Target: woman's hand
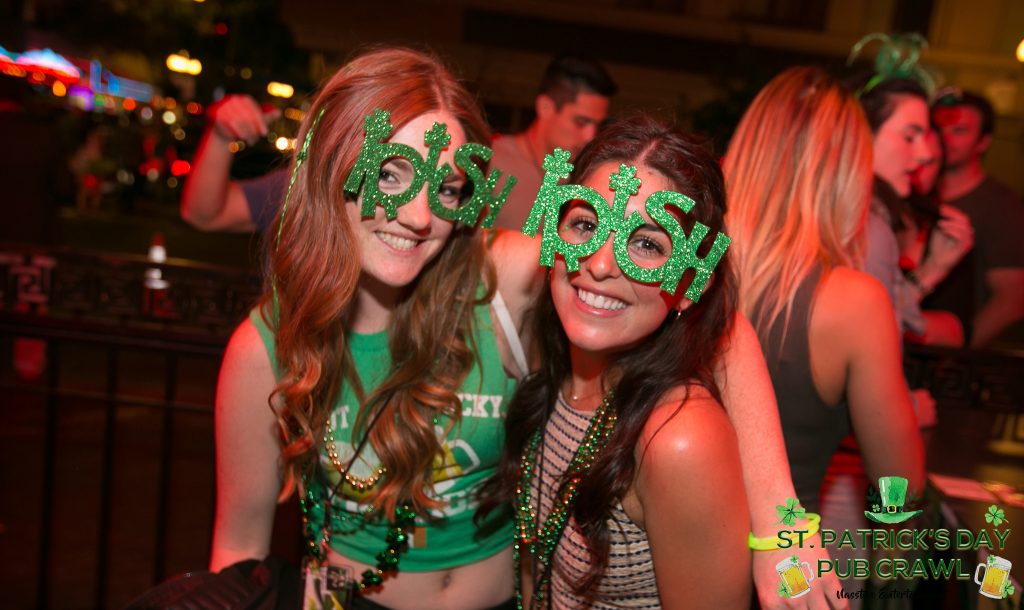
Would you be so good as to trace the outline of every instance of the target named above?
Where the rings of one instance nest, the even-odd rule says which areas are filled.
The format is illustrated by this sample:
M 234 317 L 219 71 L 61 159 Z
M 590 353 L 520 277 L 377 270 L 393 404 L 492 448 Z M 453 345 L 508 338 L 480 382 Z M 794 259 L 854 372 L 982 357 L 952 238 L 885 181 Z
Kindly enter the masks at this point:
M 940 210 L 941 216 L 930 236 L 928 252 L 917 273 L 918 278 L 926 291 L 932 290 L 947 276 L 949 272 L 970 250 L 974 244 L 974 232 L 969 219 L 965 213 L 950 205 L 941 205 Z
M 762 610 L 847 610 L 849 606 L 848 600 L 837 597 L 836 593 L 840 590 L 841 585 L 833 569 L 818 577 L 817 565 L 819 561 L 830 561 L 830 556 L 820 541 L 820 534 L 805 537 L 801 548 L 794 547 L 769 551 L 753 551 L 753 576 L 759 602 Z M 807 561 L 815 575 L 815 580 L 810 583 L 810 591 L 797 599 L 791 599 L 779 595 L 778 591 L 781 581 L 775 565 L 795 554 L 799 555 L 801 561 Z

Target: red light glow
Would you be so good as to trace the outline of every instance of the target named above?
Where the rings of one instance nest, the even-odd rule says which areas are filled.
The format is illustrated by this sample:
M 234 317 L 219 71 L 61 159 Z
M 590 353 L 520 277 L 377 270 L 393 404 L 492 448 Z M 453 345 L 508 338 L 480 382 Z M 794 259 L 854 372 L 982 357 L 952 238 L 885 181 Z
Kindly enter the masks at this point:
M 190 169 L 190 165 L 187 161 L 181 160 L 175 160 L 171 165 L 170 171 L 173 176 L 183 176 L 189 173 Z

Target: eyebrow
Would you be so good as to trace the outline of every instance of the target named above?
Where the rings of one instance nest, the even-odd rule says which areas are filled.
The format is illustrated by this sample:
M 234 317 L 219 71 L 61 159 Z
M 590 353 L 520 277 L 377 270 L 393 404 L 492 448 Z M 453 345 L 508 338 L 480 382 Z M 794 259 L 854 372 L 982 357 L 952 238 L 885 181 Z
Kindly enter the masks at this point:
M 408 159 L 398 156 L 387 158 L 383 163 L 382 166 L 383 167 L 390 165 L 395 165 L 402 169 L 407 170 L 413 170 L 413 165 Z
M 668 234 L 663 227 L 654 224 L 648 223 L 644 223 L 636 228 L 634 231 L 644 230 L 648 231 L 661 233 Z

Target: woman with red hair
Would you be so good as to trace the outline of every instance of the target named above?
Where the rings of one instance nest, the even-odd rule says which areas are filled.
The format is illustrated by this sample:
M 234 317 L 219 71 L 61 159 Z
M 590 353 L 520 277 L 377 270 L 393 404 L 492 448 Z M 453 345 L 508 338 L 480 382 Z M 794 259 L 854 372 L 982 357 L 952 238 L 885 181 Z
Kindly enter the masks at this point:
M 538 267 L 506 268 L 499 283 L 481 232 L 472 223 L 448 221 L 432 211 L 430 199 L 453 209 L 484 184 L 470 184 L 454 155 L 465 142 L 489 144 L 490 133 L 473 96 L 434 58 L 412 50 L 386 49 L 367 53 L 346 64 L 322 87 L 300 130 L 308 144 L 298 156 L 291 190 L 270 237 L 270 280 L 262 301 L 232 337 L 226 353 L 218 390 L 216 416 L 218 496 L 211 569 L 267 555 L 276 503 L 297 489 L 302 505 L 309 553 L 321 564 L 346 569 L 358 579 L 356 607 L 477 609 L 503 606 L 512 596 L 511 522 L 500 518 L 475 525 L 473 489 L 492 472 L 501 448 L 502 403 L 510 397 L 525 361 L 516 362 L 518 322 Z M 410 147 L 369 169 L 362 190 L 348 184 L 369 139 L 366 129 L 378 109 L 389 113 L 390 144 Z M 425 142 L 441 123 L 450 139 L 435 162 L 450 169 L 444 179 L 423 179 L 423 160 L 435 152 Z M 389 218 L 384 206 L 364 202 L 371 188 L 386 197 L 417 189 Z M 510 234 L 492 248 L 530 241 Z M 509 307 L 497 296 L 499 284 Z

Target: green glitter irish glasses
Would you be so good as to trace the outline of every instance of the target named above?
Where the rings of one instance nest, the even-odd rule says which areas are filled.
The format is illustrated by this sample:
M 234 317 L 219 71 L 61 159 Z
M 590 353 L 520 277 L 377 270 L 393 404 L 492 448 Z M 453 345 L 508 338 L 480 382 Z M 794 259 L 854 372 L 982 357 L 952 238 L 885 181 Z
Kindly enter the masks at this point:
M 389 219 L 395 219 L 399 207 L 411 201 L 426 184 L 429 206 L 434 215 L 446 220 L 460 221 L 468 225 L 490 227 L 506 201 L 517 179 L 509 174 L 500 190 L 496 187 L 503 173 L 499 170 L 492 170 L 485 176 L 481 165 L 488 163 L 493 153 L 489 147 L 476 143 L 464 143 L 454 152 L 455 165 L 462 170 L 472 187 L 472 193 L 462 201 L 459 193 L 447 193 L 445 181 L 454 172 L 447 163 L 438 167 L 441 152 L 449 145 L 451 138 L 444 123 L 435 123 L 424 135 L 424 144 L 428 150 L 425 160 L 412 146 L 386 141 L 393 131 L 389 112 L 379 109 L 365 118 L 365 138 L 355 165 L 344 185 L 345 192 L 354 196 L 362 192 L 361 216 L 374 217 L 376 206 L 381 205 Z M 394 166 L 391 183 L 382 181 L 382 170 L 390 165 Z M 488 213 L 480 219 L 485 207 Z
M 651 225 L 636 211 L 626 216 L 628 199 L 638 193 L 641 183 L 635 167 L 623 165 L 609 177 L 609 185 L 615 196 L 610 206 L 602 195 L 590 187 L 574 184 L 557 184 L 561 180 L 568 178 L 573 168 L 568 151 L 556 147 L 553 153 L 545 156 L 543 167 L 545 174 L 534 204 L 521 232 L 530 237 L 542 230 L 540 265 L 552 267 L 556 253 L 562 256 L 569 271 L 576 272 L 579 268 L 579 260 L 595 253 L 606 243 L 611 233 L 615 233 L 613 248 L 616 262 L 625 275 L 639 282 L 658 283 L 663 291 L 674 294 L 686 270 L 692 268 L 696 272 L 684 295 L 694 302 L 698 301 L 714 269 L 732 240 L 723 233 L 717 233 L 708 253 L 700 258 L 696 252 L 711 229 L 699 222 L 694 222 L 689 235 L 668 208 L 675 207 L 683 214 L 689 213 L 696 204 L 693 199 L 680 193 L 664 190 L 653 193 L 645 200 L 645 212 L 671 240 L 671 250 L 657 266 L 651 266 L 656 257 L 642 255 L 643 249 L 636 246 L 636 233 Z M 586 237 L 582 231 L 560 231 L 559 222 L 562 206 L 573 201 L 585 202 L 593 212 L 594 222 Z

